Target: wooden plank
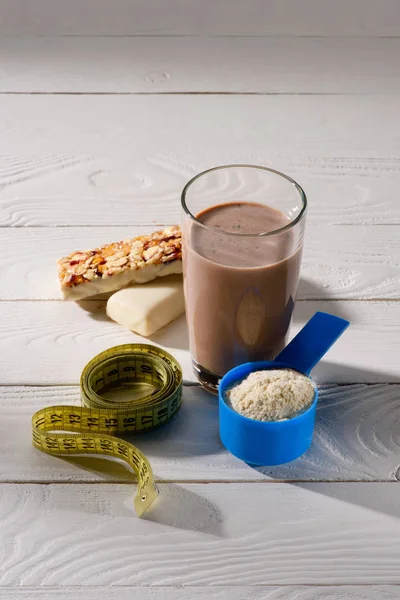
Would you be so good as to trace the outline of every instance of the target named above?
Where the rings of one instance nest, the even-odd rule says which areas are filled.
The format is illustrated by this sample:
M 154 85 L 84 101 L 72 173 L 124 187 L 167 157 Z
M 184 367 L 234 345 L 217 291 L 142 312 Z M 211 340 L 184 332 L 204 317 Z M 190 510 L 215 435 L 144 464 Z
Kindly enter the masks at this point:
M 6 134 L 0 137 L 0 224 L 5 226 L 46 225 L 150 225 L 177 221 L 180 217 L 180 193 L 185 183 L 198 172 L 215 165 L 239 162 L 269 166 L 288 173 L 302 184 L 309 198 L 309 222 L 342 224 L 379 223 L 400 224 L 400 203 L 395 201 L 399 187 L 400 137 L 397 133 L 398 105 L 396 96 L 357 96 L 145 96 L 0 96 L 0 130 Z
M 178 586 L 162 587 L 118 587 L 118 600 L 246 600 L 250 597 L 254 600 L 319 600 L 323 599 L 336 600 L 398 600 L 400 592 L 399 586 L 393 585 L 365 586 L 285 586 L 281 587 L 269 586 L 220 586 L 182 587 Z M 54 600 L 55 596 L 59 600 L 115 600 L 116 594 L 115 587 L 82 586 L 68 587 L 62 587 L 44 586 L 39 588 L 27 587 L 17 588 L 8 586 L 0 590 L 0 600 L 7 600 Z
M 393 36 L 400 34 L 400 17 L 396 0 L 354 0 L 350 3 L 340 0 L 333 3 L 328 0 L 285 0 L 278 2 L 271 0 L 248 0 L 245 6 L 240 2 L 227 2 L 223 0 L 205 4 L 199 0 L 193 0 L 189 6 L 180 0 L 169 0 L 167 11 L 162 0 L 135 0 L 131 1 L 115 0 L 111 3 L 107 0 L 71 0 L 67 3 L 56 0 L 0 0 L 0 34 L 59 35 L 229 35 L 331 35 Z
M 136 519 L 132 505 L 134 486 L 117 484 L 50 485 L 2 484 L 0 504 L 4 555 L 0 568 L 1 586 L 175 586 L 187 586 L 335 584 L 399 584 L 400 580 L 398 567 L 400 552 L 400 486 L 392 483 L 297 484 L 250 483 L 214 484 L 160 484 L 160 498 L 146 519 Z
M 343 227 L 310 224 L 307 229 L 298 299 L 343 299 L 400 298 L 400 226 L 353 226 Z M 84 227 L 80 228 L 4 228 L 0 237 L 0 299 L 14 300 L 23 299 L 60 299 L 55 266 L 55 260 L 75 250 L 91 248 L 106 243 L 149 232 L 155 228 L 123 227 Z
M 400 417 L 400 386 L 387 384 L 330 386 L 321 387 L 313 445 L 304 456 L 289 464 L 278 467 L 252 468 L 228 453 L 219 441 L 218 400 L 197 386 L 184 387 L 183 404 L 177 416 L 164 428 L 132 437 L 132 442 L 144 452 L 150 461 L 157 480 L 172 481 L 241 481 L 269 479 L 299 481 L 395 481 L 399 479 L 400 449 L 397 439 L 397 427 Z M 30 431 L 32 415 L 42 407 L 57 404 L 80 404 L 79 387 L 0 387 L 0 482 L 90 482 L 95 481 L 132 482 L 132 473 L 121 463 L 98 457 L 77 457 L 65 460 L 43 454 L 32 448 Z
M 45 38 L 7 37 L 0 39 L 0 66 L 2 73 L 0 92 L 135 93 L 195 92 L 286 93 L 382 93 L 398 93 L 400 89 L 400 73 L 396 59 L 400 52 L 400 38 L 332 38 L 298 37 L 290 38 L 286 37 L 225 38 L 155 37 L 128 38 L 124 37 Z
M 80 373 L 88 360 L 99 352 L 116 345 L 128 343 L 155 343 L 172 352 L 183 368 L 185 379 L 194 380 L 188 348 L 188 338 L 185 317 L 181 317 L 149 338 L 144 338 L 125 329 L 109 319 L 105 314 L 105 301 L 76 303 L 50 302 L 26 302 L 0 302 L 0 317 L 3 339 L 4 349 L 7 342 L 13 345 L 15 351 L 8 357 L 15 365 L 15 375 L 4 373 L 1 384 L 12 384 L 12 377 L 16 377 L 15 383 L 29 384 L 42 382 L 46 384 L 53 383 L 75 384 L 79 382 Z M 12 318 L 17 318 L 19 322 L 11 327 Z
M 3 371 L 2 384 L 77 384 L 84 365 L 97 353 L 117 344 L 149 341 L 166 348 L 173 353 L 182 365 L 185 379 L 194 381 L 188 348 L 186 324 L 183 316 L 150 338 L 143 338 L 124 329 L 106 317 L 103 302 L 62 303 L 58 301 L 38 302 L 0 302 L 0 349 Z M 347 301 L 342 302 L 316 301 L 300 302 L 296 306 L 292 331 L 293 336 L 318 309 L 350 319 L 351 327 L 334 346 L 325 359 L 313 370 L 314 377 L 318 383 L 400 382 L 400 376 L 398 366 L 399 302 Z

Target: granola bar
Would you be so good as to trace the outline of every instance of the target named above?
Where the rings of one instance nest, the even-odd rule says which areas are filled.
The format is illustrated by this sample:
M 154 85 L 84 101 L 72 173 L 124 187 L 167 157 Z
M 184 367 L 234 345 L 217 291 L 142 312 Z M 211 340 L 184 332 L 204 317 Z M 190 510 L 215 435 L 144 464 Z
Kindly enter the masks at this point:
M 75 252 L 57 261 L 57 266 L 61 297 L 65 300 L 78 300 L 86 297 L 120 289 L 132 283 L 143 283 L 165 275 L 182 273 L 182 250 L 181 231 L 179 226 L 172 226 L 163 230 L 114 243 L 108 244 L 92 250 Z

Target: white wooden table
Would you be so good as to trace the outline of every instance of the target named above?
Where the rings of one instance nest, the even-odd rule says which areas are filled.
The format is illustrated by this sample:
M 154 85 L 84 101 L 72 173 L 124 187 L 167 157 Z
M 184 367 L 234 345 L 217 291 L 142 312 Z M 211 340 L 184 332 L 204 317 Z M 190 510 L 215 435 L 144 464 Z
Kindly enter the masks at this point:
M 400 4 L 395 0 L 262 0 L 201 2 L 127 0 L 0 0 L 0 346 L 1 350 L 0 425 L 0 599 L 118 600 L 317 600 L 400 599 L 400 269 Z M 130 473 L 121 465 L 101 459 L 80 458 L 63 460 L 43 455 L 31 447 L 30 417 L 39 407 L 56 402 L 79 402 L 79 375 L 87 360 L 106 347 L 141 339 L 106 319 L 101 302 L 63 303 L 58 298 L 54 260 L 68 252 L 118 239 L 180 221 L 180 189 L 192 175 L 208 167 L 233 162 L 262 164 L 285 171 L 299 181 L 308 194 L 310 207 L 301 282 L 292 331 L 293 335 L 317 309 L 349 318 L 352 325 L 314 372 L 322 388 L 315 438 L 311 450 L 297 462 L 278 468 L 253 469 L 228 454 L 219 442 L 217 400 L 196 386 L 190 366 L 185 325 L 183 318 L 151 339 L 170 350 L 182 362 L 186 383 L 182 410 L 168 427 L 135 439 L 154 467 L 162 498 L 146 520 L 138 520 L 133 510 L 134 487 Z

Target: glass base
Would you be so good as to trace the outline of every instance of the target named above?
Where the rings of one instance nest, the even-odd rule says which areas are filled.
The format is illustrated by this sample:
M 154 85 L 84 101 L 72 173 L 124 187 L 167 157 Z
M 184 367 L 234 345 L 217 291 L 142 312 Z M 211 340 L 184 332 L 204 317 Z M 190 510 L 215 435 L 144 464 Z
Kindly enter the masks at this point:
M 218 389 L 220 381 L 222 377 L 214 374 L 205 369 L 200 365 L 192 358 L 192 363 L 193 369 L 198 380 L 203 387 L 208 391 L 214 394 L 218 394 Z

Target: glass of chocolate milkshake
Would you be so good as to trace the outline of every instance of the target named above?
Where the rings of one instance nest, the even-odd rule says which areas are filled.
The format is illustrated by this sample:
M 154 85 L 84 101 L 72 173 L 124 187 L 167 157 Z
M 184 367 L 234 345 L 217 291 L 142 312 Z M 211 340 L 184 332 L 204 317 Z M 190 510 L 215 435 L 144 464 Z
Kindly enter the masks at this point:
M 185 187 L 182 193 L 182 219 L 184 287 L 190 346 L 194 370 L 200 382 L 211 391 L 216 392 L 220 378 L 233 367 L 249 361 L 272 360 L 286 344 L 298 286 L 307 204 L 305 193 L 296 182 L 284 174 L 263 167 L 247 165 L 227 165 L 208 170 L 194 177 Z

